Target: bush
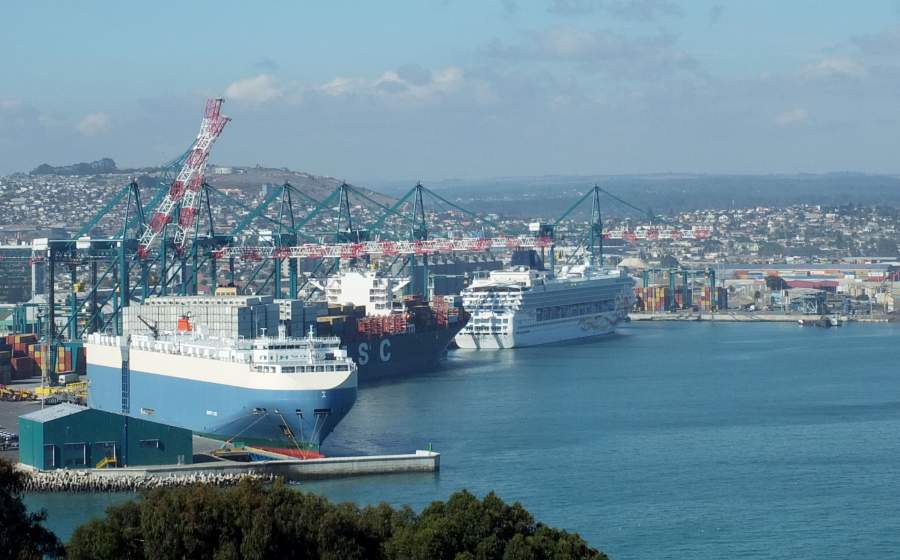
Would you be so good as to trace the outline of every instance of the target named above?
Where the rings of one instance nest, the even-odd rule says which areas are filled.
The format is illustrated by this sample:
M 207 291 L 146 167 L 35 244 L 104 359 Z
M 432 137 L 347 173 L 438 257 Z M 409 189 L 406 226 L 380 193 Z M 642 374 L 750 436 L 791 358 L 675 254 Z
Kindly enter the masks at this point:
M 14 469 L 11 463 L 0 459 L 0 549 L 2 557 L 14 559 L 39 559 L 43 557 L 57 557 L 63 555 L 63 548 L 56 536 L 42 525 L 46 517 L 45 512 L 29 514 L 22 501 L 21 496 L 25 486 L 27 475 Z
M 248 480 L 232 488 L 222 489 L 200 486 L 152 490 L 142 500 L 108 508 L 106 517 L 77 528 L 66 550 L 72 559 L 157 559 L 180 558 L 214 559 L 315 558 L 340 560 L 447 559 L 523 560 L 530 559 L 606 559 L 605 555 L 589 547 L 580 536 L 548 527 L 536 521 L 519 503 L 508 505 L 491 492 L 482 501 L 467 491 L 457 492 L 445 502 L 434 502 L 418 515 L 408 508 L 395 509 L 385 504 L 360 508 L 350 504 L 333 504 L 318 496 L 298 492 L 279 482 L 270 487 Z

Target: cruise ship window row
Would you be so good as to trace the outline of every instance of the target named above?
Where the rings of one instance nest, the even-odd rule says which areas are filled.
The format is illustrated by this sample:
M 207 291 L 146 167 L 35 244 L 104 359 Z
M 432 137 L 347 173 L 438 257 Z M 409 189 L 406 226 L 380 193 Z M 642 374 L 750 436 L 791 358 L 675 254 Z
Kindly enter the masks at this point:
M 258 372 L 269 373 L 323 373 L 342 372 L 349 371 L 349 366 L 346 364 L 339 364 L 335 365 L 297 366 L 278 366 L 254 365 L 253 370 Z
M 615 310 L 615 302 L 610 299 L 605 301 L 554 306 L 541 308 L 536 309 L 536 321 L 543 321 L 573 317 L 611 311 Z
M 466 329 L 467 332 L 473 332 L 479 334 L 508 334 L 508 326 L 503 326 L 493 325 L 491 326 L 473 326 Z

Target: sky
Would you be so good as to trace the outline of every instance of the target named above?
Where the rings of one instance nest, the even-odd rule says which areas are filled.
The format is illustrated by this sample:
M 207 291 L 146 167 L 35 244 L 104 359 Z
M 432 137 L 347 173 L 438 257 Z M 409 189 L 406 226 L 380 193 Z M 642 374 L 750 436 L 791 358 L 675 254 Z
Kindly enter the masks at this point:
M 166 163 L 187 149 L 196 134 L 206 97 L 225 97 L 224 113 L 232 118 L 212 152 L 211 160 L 221 164 L 284 167 L 364 183 L 389 180 L 431 180 L 511 176 L 655 173 L 819 173 L 841 171 L 900 174 L 900 0 L 454 0 L 211 2 L 31 1 L 0 3 L 0 174 L 29 170 L 40 163 L 63 164 L 112 157 L 122 167 Z

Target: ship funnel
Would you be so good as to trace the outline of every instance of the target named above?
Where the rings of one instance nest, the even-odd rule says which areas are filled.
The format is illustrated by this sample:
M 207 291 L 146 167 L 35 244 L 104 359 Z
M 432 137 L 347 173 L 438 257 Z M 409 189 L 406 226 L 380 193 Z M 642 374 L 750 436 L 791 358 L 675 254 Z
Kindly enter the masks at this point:
M 190 333 L 193 329 L 190 319 L 190 313 L 185 313 L 187 314 L 182 315 L 178 320 L 176 329 L 178 333 Z

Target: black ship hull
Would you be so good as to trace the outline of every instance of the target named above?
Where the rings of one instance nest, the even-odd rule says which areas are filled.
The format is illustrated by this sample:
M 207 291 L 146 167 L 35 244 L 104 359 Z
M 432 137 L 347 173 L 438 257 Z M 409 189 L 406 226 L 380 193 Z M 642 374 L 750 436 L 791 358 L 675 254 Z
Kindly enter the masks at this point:
M 398 377 L 415 375 L 437 369 L 446 355 L 448 346 L 458 332 L 464 325 L 466 321 L 460 321 L 441 328 L 433 328 L 412 333 L 385 334 L 380 336 L 363 336 L 355 333 L 341 335 L 342 345 L 346 347 L 348 354 L 358 366 L 358 382 L 362 384 Z

